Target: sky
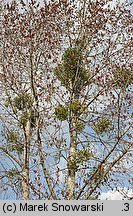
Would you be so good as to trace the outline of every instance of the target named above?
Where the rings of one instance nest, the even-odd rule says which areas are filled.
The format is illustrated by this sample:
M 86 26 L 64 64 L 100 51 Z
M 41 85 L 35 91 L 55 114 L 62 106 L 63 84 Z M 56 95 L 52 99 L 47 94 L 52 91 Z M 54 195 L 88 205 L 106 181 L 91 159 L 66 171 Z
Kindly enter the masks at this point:
M 99 197 L 100 200 L 107 200 L 105 199 L 110 200 L 120 200 L 124 199 L 124 196 L 119 192 L 115 190 L 117 189 L 112 190 L 114 191 L 108 190 L 110 191 L 101 193 L 101 195 Z M 129 190 L 126 188 L 123 189 L 123 188 L 118 189 L 121 191 L 125 191 L 123 192 L 127 194 L 126 195 L 130 198 L 131 197 L 133 197 L 133 189 L 129 189 Z

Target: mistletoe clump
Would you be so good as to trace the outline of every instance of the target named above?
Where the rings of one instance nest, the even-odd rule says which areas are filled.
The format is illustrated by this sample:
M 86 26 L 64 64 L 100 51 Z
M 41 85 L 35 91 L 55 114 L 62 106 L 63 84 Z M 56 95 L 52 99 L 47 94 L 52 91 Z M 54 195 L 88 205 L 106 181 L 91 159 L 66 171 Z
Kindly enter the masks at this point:
M 100 119 L 95 125 L 95 128 L 97 133 L 101 133 L 106 132 L 109 128 L 111 124 L 111 122 L 106 118 L 102 118 L 104 119 Z
M 64 53 L 63 57 L 64 65 L 65 70 L 69 72 L 69 74 L 71 70 L 71 74 L 69 75 L 74 75 L 77 69 L 77 66 L 78 68 L 80 64 L 81 66 L 82 61 L 82 57 L 80 51 L 76 48 L 68 48 Z
M 69 170 L 73 170 L 77 171 L 80 165 L 83 165 L 83 162 L 88 162 L 86 161 L 90 160 L 90 146 L 88 145 L 84 148 L 86 149 L 82 149 L 78 150 L 77 151 L 74 158 L 68 161 L 68 165 L 67 165 Z
M 63 121 L 67 120 L 68 116 L 68 108 L 62 105 L 60 105 L 56 107 L 55 110 L 55 114 L 56 118 L 62 121 Z
M 115 83 L 117 87 L 127 87 L 132 84 L 133 84 L 133 72 L 125 67 L 117 67 L 116 70 L 113 71 L 114 80 L 114 84 Z
M 76 122 L 76 129 L 79 134 L 84 128 L 86 126 L 84 124 L 81 120 L 77 119 Z
M 68 90 L 70 87 L 70 83 L 72 86 L 75 85 L 75 92 L 78 88 L 78 91 L 82 85 L 90 78 L 90 74 L 83 66 L 83 57 L 80 50 L 77 48 L 67 48 L 63 55 L 62 62 L 61 64 L 57 64 L 59 65 L 55 68 L 54 73 L 58 79 Z
M 20 143 L 14 143 L 16 144 L 12 144 L 8 145 L 8 147 L 9 151 L 14 152 L 18 152 L 16 153 L 22 154 L 23 150 L 23 145 Z
M 70 103 L 69 107 L 72 112 L 76 114 L 79 114 L 81 111 L 81 104 L 79 100 L 74 100 Z
M 10 177 L 14 177 L 18 174 L 19 174 L 18 170 L 16 169 L 11 169 L 7 171 L 5 171 L 6 176 Z
M 22 125 L 25 127 L 30 118 L 30 116 L 29 112 L 23 112 L 23 113 L 20 118 L 19 121 L 19 126 L 23 126 Z
M 18 138 L 18 136 L 17 132 L 10 130 L 8 130 L 7 135 L 7 141 L 13 143 L 17 142 Z
M 13 100 L 14 105 L 18 110 L 22 110 L 30 108 L 33 102 L 31 95 L 28 93 L 23 93 L 25 94 L 20 94 L 16 96 Z
M 90 159 L 90 146 L 89 145 L 85 147 L 85 149 L 78 150 L 77 155 L 77 160 L 81 163 L 85 161 L 91 160 Z
M 68 161 L 67 166 L 68 170 L 72 170 L 77 171 L 79 166 L 77 163 L 77 162 L 76 158 L 73 159 Z
M 9 151 L 14 152 L 14 151 L 17 152 L 22 153 L 23 149 L 23 145 L 20 143 L 18 133 L 17 132 L 12 130 L 8 130 L 6 136 L 7 142 L 7 146 Z

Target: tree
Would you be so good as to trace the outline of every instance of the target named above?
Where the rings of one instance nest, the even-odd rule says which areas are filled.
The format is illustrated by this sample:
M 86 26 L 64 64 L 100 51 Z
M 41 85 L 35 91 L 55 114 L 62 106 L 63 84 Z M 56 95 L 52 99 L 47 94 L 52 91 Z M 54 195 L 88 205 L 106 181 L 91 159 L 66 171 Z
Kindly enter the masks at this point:
M 129 4 L 118 3 L 112 6 L 111 1 L 77 1 L 60 0 L 59 2 L 53 1 L 42 5 L 35 1 L 17 3 L 13 0 L 11 4 L 5 5 L 3 21 L 1 73 L 1 88 L 3 93 L 1 97 L 1 124 L 3 141 L 0 146 L 2 171 L 1 178 L 3 191 L 12 187 L 19 190 L 20 198 L 29 199 L 96 199 L 101 191 L 121 185 L 124 178 L 124 183 L 129 186 L 133 183 L 131 178 L 132 148 L 132 91 L 133 77 L 131 65 L 131 16 Z M 6 166 L 3 159 L 6 154 Z M 13 164 L 9 165 L 9 158 Z
M 11 117 L 11 123 L 6 122 L 6 115 L 4 120 L 5 124 L 4 140 L 6 139 L 8 144 L 4 147 L 6 148 L 1 147 L 2 151 L 9 155 L 7 151 L 7 147 L 14 154 L 19 154 L 19 160 L 14 160 L 20 167 L 19 173 L 21 173 L 22 195 L 24 199 L 29 199 L 29 166 L 33 166 L 33 161 L 29 163 L 31 149 L 36 141 L 37 150 L 34 149 L 33 157 L 36 157 L 38 153 L 40 157 L 40 161 L 46 181 L 52 194 L 52 188 L 46 169 L 44 161 L 44 154 L 42 151 L 40 135 L 40 131 L 44 113 L 46 114 L 50 108 L 50 103 L 46 103 L 48 107 L 44 106 L 45 100 L 50 99 L 50 94 L 51 94 L 49 77 L 51 78 L 49 66 L 51 59 L 51 55 L 54 55 L 57 51 L 56 47 L 59 39 L 56 35 L 58 33 L 58 26 L 54 24 L 54 13 L 56 10 L 54 4 L 50 6 L 45 3 L 43 7 L 39 9 L 39 4 L 34 1 L 29 2 L 28 5 L 23 0 L 19 3 L 13 0 L 9 6 L 9 4 L 5 5 L 3 24 L 3 39 L 2 79 L 2 83 L 5 93 L 2 107 L 6 108 L 6 112 L 9 112 L 9 116 Z M 9 177 L 7 174 L 14 172 L 11 168 L 4 178 Z M 51 33 L 56 30 L 56 34 Z M 34 186 L 31 185 L 33 192 Z M 54 8 L 54 12 L 50 10 Z M 11 154 L 11 159 L 14 159 Z M 32 165 L 28 164 L 32 163 Z

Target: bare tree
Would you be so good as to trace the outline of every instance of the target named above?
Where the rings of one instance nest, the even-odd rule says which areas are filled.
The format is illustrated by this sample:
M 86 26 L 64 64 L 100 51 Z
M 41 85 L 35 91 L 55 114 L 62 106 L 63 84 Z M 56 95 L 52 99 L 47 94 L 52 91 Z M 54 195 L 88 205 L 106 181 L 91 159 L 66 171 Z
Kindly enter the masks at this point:
M 2 91 L 1 102 L 2 141 L 0 147 L 2 157 L 6 155 L 7 166 L 1 158 L 2 173 L 1 177 L 3 190 L 12 186 L 17 189 L 16 178 L 23 199 L 76 199 L 96 199 L 101 191 L 119 186 L 123 181 L 127 185 L 131 183 L 132 157 L 132 90 L 133 78 L 131 60 L 131 20 L 130 5 L 118 3 L 113 5 L 111 1 L 98 0 L 88 1 L 67 1 L 61 0 L 53 2 L 45 3 L 41 6 L 37 1 L 21 1 L 17 4 L 15 0 L 10 4 L 5 5 L 3 21 L 1 73 L 1 87 Z M 8 157 L 12 162 L 10 169 Z

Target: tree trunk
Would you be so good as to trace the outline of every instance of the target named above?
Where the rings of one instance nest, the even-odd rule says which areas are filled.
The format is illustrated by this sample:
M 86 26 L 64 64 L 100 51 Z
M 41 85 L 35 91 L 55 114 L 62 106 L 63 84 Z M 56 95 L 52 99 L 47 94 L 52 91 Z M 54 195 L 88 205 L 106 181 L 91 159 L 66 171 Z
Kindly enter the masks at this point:
M 24 163 L 23 164 L 22 179 L 22 199 L 24 200 L 28 200 L 29 198 L 29 163 L 30 147 L 30 139 L 29 141 L 30 135 L 30 121 L 28 121 L 26 127 L 24 129 L 24 144 L 23 155 L 23 159 Z
M 69 199 L 73 199 L 74 197 L 73 198 L 74 194 L 75 181 L 76 165 L 76 159 L 75 161 L 76 157 L 76 133 L 77 132 L 73 131 L 74 126 L 74 122 L 73 125 L 70 129 L 70 148 L 69 152 L 68 165 L 68 171 L 67 184 L 66 197 L 69 201 Z
M 66 199 L 71 200 L 69 199 L 74 199 L 74 194 L 75 182 L 76 166 L 77 166 L 76 161 L 76 157 L 77 141 L 77 136 L 76 125 L 76 121 L 77 117 L 76 114 L 71 111 L 70 114 L 69 130 L 70 136 L 70 142 L 69 155 L 67 165 L 68 169 L 67 184 L 66 195 Z M 77 99 L 75 94 L 73 97 L 73 100 Z

